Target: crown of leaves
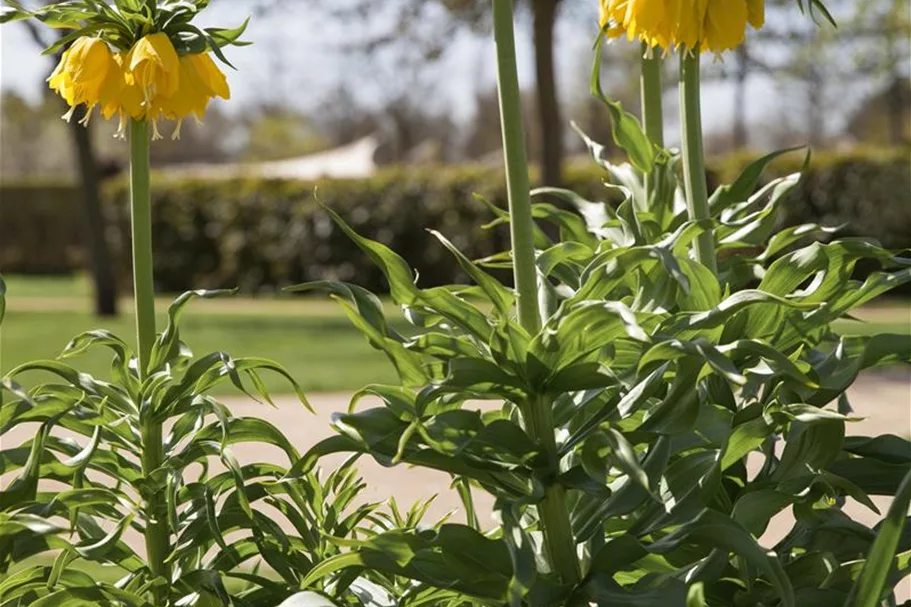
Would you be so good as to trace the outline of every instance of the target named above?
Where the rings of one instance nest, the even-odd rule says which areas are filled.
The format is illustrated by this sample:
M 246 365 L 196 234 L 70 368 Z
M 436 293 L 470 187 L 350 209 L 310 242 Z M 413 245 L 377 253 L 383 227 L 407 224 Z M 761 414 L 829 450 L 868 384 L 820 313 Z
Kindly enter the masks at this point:
M 179 54 L 192 54 L 210 51 L 227 65 L 231 65 L 220 49 L 227 45 L 244 46 L 252 43 L 240 40 L 249 22 L 249 18 L 235 28 L 200 28 L 191 23 L 209 4 L 211 0 L 114 0 L 110 2 L 102 0 L 68 0 L 34 9 L 28 8 L 16 0 L 4 0 L 7 6 L 0 7 L 0 23 L 26 19 L 35 19 L 53 28 L 74 30 L 44 50 L 44 54 L 55 54 L 79 37 L 90 36 L 101 38 L 115 48 L 126 51 L 145 35 L 161 32 L 167 34 Z

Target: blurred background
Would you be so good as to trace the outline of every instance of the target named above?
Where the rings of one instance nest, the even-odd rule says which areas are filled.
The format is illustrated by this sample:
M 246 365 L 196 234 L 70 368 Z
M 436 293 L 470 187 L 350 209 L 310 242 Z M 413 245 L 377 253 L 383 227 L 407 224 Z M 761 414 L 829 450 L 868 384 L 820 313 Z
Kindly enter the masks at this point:
M 436 228 L 477 259 L 505 248 L 505 234 L 480 228 L 492 215 L 471 196 L 476 192 L 501 205 L 505 200 L 488 0 L 212 0 L 203 24 L 231 27 L 252 16 L 245 38 L 255 45 L 226 51 L 236 70 L 227 69 L 234 99 L 213 104 L 202 124 L 185 124 L 179 141 L 163 140 L 153 145 L 156 282 L 161 294 L 192 288 L 238 287 L 249 297 L 272 293 L 286 285 L 316 279 L 346 279 L 382 292 L 384 279 L 331 225 L 315 203 L 313 192 L 348 218 L 358 230 L 393 247 L 418 269 L 424 286 L 462 280 L 458 266 L 424 230 Z M 908 0 L 826 0 L 839 29 L 799 13 L 794 0 L 767 0 L 767 26 L 723 58 L 705 57 L 704 118 L 712 184 L 731 179 L 751 157 L 782 147 L 808 146 L 815 154 L 805 181 L 782 209 L 781 225 L 810 222 L 843 227 L 842 235 L 871 237 L 896 250 L 911 248 L 911 18 Z M 120 298 L 130 294 L 125 142 L 114 138 L 117 124 L 95 119 L 87 128 L 58 119 L 65 109 L 44 83 L 58 58 L 39 54 L 56 33 L 28 22 L 0 27 L 0 267 L 21 299 L 18 307 L 22 339 L 43 328 L 57 335 L 101 315 L 125 323 Z M 597 0 L 517 0 L 528 144 L 536 184 L 569 186 L 594 199 L 606 199 L 599 173 L 587 159 L 571 121 L 598 141 L 610 142 L 608 115 L 587 93 L 597 21 Z M 605 46 L 602 78 L 606 92 L 638 114 L 638 45 L 621 39 Z M 665 108 L 670 144 L 674 145 L 677 115 L 674 61 L 667 61 Z M 799 150 L 777 162 L 770 177 L 800 169 L 805 153 Z M 907 305 L 885 320 L 907 327 Z M 22 344 L 14 359 L 35 354 Z M 276 336 L 287 330 L 288 322 L 275 322 Z M 54 309 L 57 316 L 29 316 Z

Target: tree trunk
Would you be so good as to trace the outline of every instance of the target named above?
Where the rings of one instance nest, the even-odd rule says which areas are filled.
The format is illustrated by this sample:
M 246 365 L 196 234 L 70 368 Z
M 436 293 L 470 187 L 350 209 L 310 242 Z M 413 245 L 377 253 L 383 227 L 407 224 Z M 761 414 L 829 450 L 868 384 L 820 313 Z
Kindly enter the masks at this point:
M 815 147 L 821 145 L 823 140 L 825 130 L 824 117 L 824 112 L 821 105 L 823 100 L 823 88 L 824 82 L 820 71 L 814 67 L 811 66 L 807 84 L 808 86 L 807 116 L 808 132 L 808 140 L 810 145 Z
M 562 182 L 562 167 L 564 154 L 563 125 L 557 91 L 556 74 L 554 56 L 554 37 L 557 13 L 561 0 L 533 0 L 533 25 L 537 90 L 537 105 L 542 148 L 540 161 L 542 184 L 549 186 L 560 186 Z
M 908 81 L 903 79 L 900 73 L 896 70 L 892 75 L 892 83 L 888 92 L 889 119 L 890 131 L 891 132 L 890 143 L 896 146 L 902 145 L 905 141 L 906 134 L 905 127 L 905 116 L 907 109 L 906 90 L 908 90 Z
M 74 117 L 69 126 L 76 153 L 87 228 L 91 270 L 95 288 L 94 310 L 97 316 L 110 317 L 117 315 L 117 295 L 116 280 L 111 255 L 106 236 L 106 225 L 101 205 L 99 172 L 92 142 L 90 128 L 80 124 Z

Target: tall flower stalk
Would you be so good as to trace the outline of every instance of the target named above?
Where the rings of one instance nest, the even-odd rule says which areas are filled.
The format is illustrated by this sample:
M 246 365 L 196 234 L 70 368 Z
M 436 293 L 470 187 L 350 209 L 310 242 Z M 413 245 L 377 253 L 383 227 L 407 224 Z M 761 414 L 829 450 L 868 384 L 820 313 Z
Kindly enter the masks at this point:
M 237 42 L 246 24 L 234 29 L 212 28 L 201 30 L 190 23 L 200 8 L 194 4 L 148 2 L 111 4 L 85 1 L 57 13 L 54 4 L 32 12 L 16 6 L 6 17 L 18 19 L 45 18 L 50 11 L 56 21 L 74 32 L 47 50 L 53 53 L 69 43 L 47 84 L 71 106 L 63 118 L 70 120 L 78 106 L 84 106 L 86 125 L 96 109 L 105 118 L 119 117 L 121 134 L 128 137 L 130 153 L 132 257 L 137 343 L 136 375 L 143 384 L 160 370 L 161 362 L 152 360 L 156 338 L 150 186 L 150 140 L 160 138 L 159 121 L 175 121 L 174 138 L 179 138 L 181 121 L 190 116 L 202 117 L 211 99 L 231 97 L 226 79 L 209 54 L 225 59 L 220 48 Z M 172 538 L 176 532 L 171 523 L 162 472 L 165 452 L 163 425 L 166 414 L 139 389 L 134 395 L 139 427 L 139 454 L 143 481 L 138 507 L 144 513 L 147 566 L 155 582 L 148 587 L 156 607 L 169 605 L 174 581 L 171 574 Z
M 538 289 L 528 171 L 516 61 L 513 0 L 493 0 L 493 21 L 497 52 L 498 84 L 510 217 L 514 276 L 518 301 L 518 318 L 521 325 L 531 336 L 537 334 L 541 328 L 541 319 L 537 296 Z M 563 486 L 553 481 L 545 489 L 545 496 L 538 505 L 539 519 L 550 564 L 566 584 L 575 584 L 581 577 Z M 550 467 L 556 475 L 559 467 L 551 399 L 545 395 L 536 395 L 529 398 L 522 408 L 528 432 L 541 448 Z
M 678 51 L 680 56 L 680 109 L 682 136 L 683 167 L 689 216 L 692 221 L 704 221 L 710 218 L 706 183 L 700 101 L 700 55 L 704 52 L 720 53 L 737 48 L 745 39 L 747 27 L 761 28 L 765 21 L 765 0 L 732 0 L 674 5 L 663 2 L 628 2 L 624 0 L 600 0 L 600 25 L 610 38 L 623 36 L 640 41 L 644 52 L 642 68 L 643 120 L 648 137 L 656 146 L 663 137 L 660 125 L 660 67 L 655 56 L 659 52 Z M 713 272 L 717 273 L 713 232 L 709 227 L 696 239 L 694 257 Z
M 664 148 L 665 144 L 664 137 L 662 87 L 662 60 L 657 52 L 646 43 L 642 43 L 641 71 L 640 78 L 641 110 L 644 131 L 650 143 L 657 148 Z M 645 194 L 645 201 L 651 201 L 655 186 L 654 181 L 658 176 L 653 172 L 646 175 L 644 180 Z
M 156 336 L 154 297 L 150 181 L 150 136 L 148 123 L 143 120 L 131 120 L 129 130 L 131 194 L 131 219 L 133 275 L 139 373 L 142 382 L 148 377 L 152 349 Z M 164 492 L 152 490 L 146 500 L 146 517 L 145 540 L 148 563 L 152 575 L 170 582 L 171 577 L 167 560 L 170 553 L 170 532 L 167 517 L 167 505 Z M 162 424 L 151 409 L 141 410 L 142 463 L 142 475 L 148 479 L 162 465 L 164 448 Z M 152 590 L 157 604 L 166 602 L 168 594 L 167 586 L 159 585 Z
M 140 376 L 144 379 L 147 374 L 150 357 L 156 334 L 153 275 L 150 183 L 150 148 L 148 122 L 141 120 L 131 120 L 129 132 L 131 195 L 131 218 L 133 278 Z
M 662 81 L 661 74 L 662 60 L 658 52 L 647 44 L 643 42 L 642 49 L 640 84 L 643 122 L 644 131 L 653 145 L 664 148 L 663 108 L 662 97 Z
M 680 50 L 680 117 L 682 142 L 683 169 L 689 217 L 693 221 L 704 221 L 710 218 L 707 184 L 705 168 L 700 91 L 700 54 L 696 51 Z M 717 267 L 713 231 L 709 227 L 696 238 L 694 253 L 697 260 L 717 275 Z

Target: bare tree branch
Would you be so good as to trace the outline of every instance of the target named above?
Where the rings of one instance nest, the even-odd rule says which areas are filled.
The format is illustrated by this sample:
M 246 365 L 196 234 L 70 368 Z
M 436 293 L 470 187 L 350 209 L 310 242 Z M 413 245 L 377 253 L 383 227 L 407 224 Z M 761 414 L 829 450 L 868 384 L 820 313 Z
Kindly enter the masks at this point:
M 31 20 L 27 19 L 21 22 L 26 29 L 30 37 L 42 50 L 48 47 L 53 43 L 46 39 L 45 39 L 42 33 L 42 28 Z

